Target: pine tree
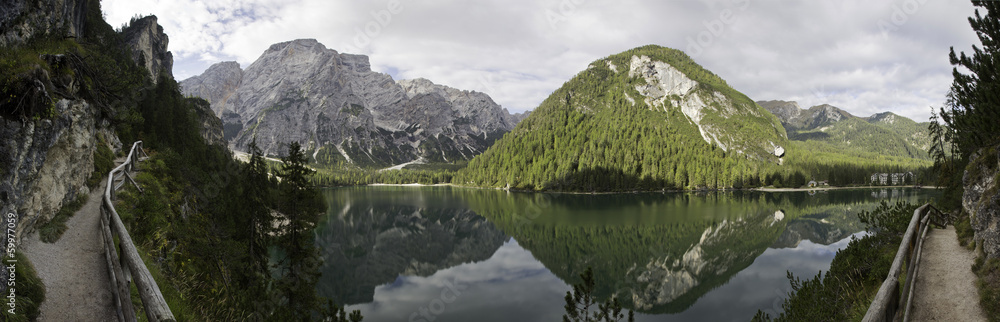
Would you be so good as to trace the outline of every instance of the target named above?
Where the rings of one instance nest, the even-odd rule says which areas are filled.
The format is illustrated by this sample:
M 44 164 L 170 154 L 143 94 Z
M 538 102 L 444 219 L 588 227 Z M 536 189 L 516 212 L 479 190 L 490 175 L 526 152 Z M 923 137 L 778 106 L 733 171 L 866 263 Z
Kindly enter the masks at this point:
M 248 147 L 251 153 L 249 161 L 243 168 L 245 180 L 244 192 L 242 200 L 247 218 L 249 222 L 248 228 L 250 235 L 248 242 L 248 251 L 250 255 L 254 271 L 263 276 L 267 276 L 267 248 L 274 219 L 267 207 L 268 170 L 261 151 L 257 145 L 255 136 Z
M 948 98 L 947 109 L 941 108 L 940 116 L 947 126 L 954 130 L 955 137 L 952 143 L 957 145 L 963 159 L 982 147 L 995 145 L 1000 142 L 1000 135 L 996 134 L 1000 117 L 1000 68 L 1000 29 L 1000 2 L 992 1 L 972 1 L 974 6 L 986 9 L 986 16 L 981 15 L 978 8 L 975 12 L 975 16 L 968 19 L 972 28 L 980 39 L 982 47 L 974 46 L 972 56 L 967 56 L 964 51 L 957 55 L 952 46 L 949 57 L 951 64 L 957 66 L 952 69 L 954 79 Z M 971 74 L 960 73 L 958 66 L 969 70 Z
M 287 305 L 280 306 L 277 314 L 280 318 L 288 320 L 309 320 L 313 311 L 319 309 L 319 302 L 314 288 L 319 276 L 319 258 L 310 232 L 315 228 L 320 211 L 315 190 L 310 187 L 308 177 L 312 171 L 306 167 L 307 158 L 297 141 L 289 145 L 287 157 L 282 158 L 283 165 L 278 175 L 281 179 L 279 186 L 282 199 L 280 207 L 285 217 L 283 225 L 279 228 L 278 245 L 284 251 L 285 255 L 278 265 L 282 274 L 276 282 L 276 287 L 283 296 Z

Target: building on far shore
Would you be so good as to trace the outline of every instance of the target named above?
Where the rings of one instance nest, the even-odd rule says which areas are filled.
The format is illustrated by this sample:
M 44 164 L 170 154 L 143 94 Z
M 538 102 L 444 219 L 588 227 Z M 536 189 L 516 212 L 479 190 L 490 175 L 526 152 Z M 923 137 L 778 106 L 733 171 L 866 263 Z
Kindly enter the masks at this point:
M 916 183 L 915 176 L 912 172 L 907 172 L 905 173 L 875 173 L 871 174 L 870 179 L 870 183 L 874 185 L 902 185 Z

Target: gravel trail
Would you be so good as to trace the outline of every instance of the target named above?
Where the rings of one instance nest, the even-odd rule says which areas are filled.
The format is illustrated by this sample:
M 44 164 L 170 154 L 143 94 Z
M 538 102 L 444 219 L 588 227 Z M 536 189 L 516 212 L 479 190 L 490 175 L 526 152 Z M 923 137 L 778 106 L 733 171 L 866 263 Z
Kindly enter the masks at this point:
M 978 291 L 975 285 L 976 277 L 971 269 L 975 257 L 973 252 L 960 246 L 953 225 L 943 229 L 930 229 L 924 242 L 919 269 L 916 279 L 914 297 L 911 315 L 912 321 L 987 321 L 980 307 Z
M 91 191 L 87 203 L 68 220 L 67 225 L 68 229 L 56 243 L 49 244 L 41 241 L 37 232 L 25 237 L 21 249 L 37 270 L 39 276 L 46 287 L 46 297 L 41 306 L 39 321 L 116 321 L 117 317 L 115 312 L 113 296 L 109 288 L 109 279 L 100 230 L 100 208 L 102 193 L 107 183 L 103 183 L 96 189 Z

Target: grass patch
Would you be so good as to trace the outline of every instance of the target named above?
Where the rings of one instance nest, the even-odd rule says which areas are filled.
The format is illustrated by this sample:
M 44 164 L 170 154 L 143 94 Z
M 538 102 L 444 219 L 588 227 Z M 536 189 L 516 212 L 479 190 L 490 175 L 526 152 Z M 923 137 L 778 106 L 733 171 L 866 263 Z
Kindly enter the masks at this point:
M 84 194 L 80 194 L 74 201 L 63 205 L 63 206 L 52 219 L 42 223 L 39 228 L 40 239 L 44 242 L 49 243 L 53 243 L 59 240 L 64 232 L 68 229 L 66 222 L 88 201 L 88 195 Z
M 140 256 L 160 290 L 168 306 L 176 321 L 188 321 L 195 320 L 196 315 L 194 315 L 192 310 L 188 305 L 183 296 L 170 282 L 163 274 L 157 264 L 149 260 L 148 256 L 144 252 L 140 250 Z M 130 284 L 131 299 L 136 312 L 137 321 L 148 321 L 148 320 L 137 289 L 135 283 Z
M 91 176 L 87 181 L 88 187 L 93 188 L 99 185 L 102 179 L 105 179 L 107 175 L 115 166 L 114 160 L 115 158 L 114 154 L 109 147 L 103 135 L 99 135 L 98 140 L 97 149 L 94 153 L 93 157 L 94 169 Z
M 963 211 L 958 217 L 953 224 L 955 228 L 958 240 L 960 245 L 972 251 L 975 247 L 974 235 L 974 231 L 971 226 L 970 217 Z
M 980 254 L 972 268 L 978 277 L 976 284 L 980 295 L 980 304 L 988 320 L 994 322 L 1000 322 L 1000 258 L 995 258 L 986 260 L 985 255 Z
M 18 322 L 35 321 L 38 317 L 40 313 L 39 309 L 41 304 L 45 299 L 46 290 L 42 282 L 33 266 L 25 256 L 19 252 L 15 253 L 16 264 L 14 285 L 16 296 L 15 300 L 17 304 L 13 315 L 7 310 L 10 308 L 5 306 L 3 310 L 0 310 L 0 321 Z M 5 302 L 8 300 L 4 297 Z

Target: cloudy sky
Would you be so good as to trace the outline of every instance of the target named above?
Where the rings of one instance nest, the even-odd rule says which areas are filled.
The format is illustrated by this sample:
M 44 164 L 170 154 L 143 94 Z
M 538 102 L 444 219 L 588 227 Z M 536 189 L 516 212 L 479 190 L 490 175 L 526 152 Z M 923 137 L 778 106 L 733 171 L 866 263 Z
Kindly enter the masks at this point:
M 108 22 L 119 27 L 136 15 L 156 14 L 170 38 L 169 48 L 175 56 L 174 74 L 179 80 L 200 74 L 213 63 L 236 60 L 246 69 L 270 44 L 309 37 L 341 52 L 370 55 L 373 68 L 399 79 L 423 77 L 440 84 L 487 93 L 513 113 L 532 109 L 552 92 L 594 60 L 648 43 L 684 50 L 700 64 L 727 80 L 731 86 L 756 100 L 794 100 L 804 107 L 828 103 L 862 116 L 888 110 L 918 120 L 927 120 L 931 106 L 941 106 L 952 78 L 947 56 L 949 47 L 967 51 L 978 42 L 966 20 L 975 10 L 967 0 L 861 0 L 839 1 L 717 0 L 713 1 L 647 0 L 373 0 L 102 0 Z

